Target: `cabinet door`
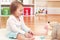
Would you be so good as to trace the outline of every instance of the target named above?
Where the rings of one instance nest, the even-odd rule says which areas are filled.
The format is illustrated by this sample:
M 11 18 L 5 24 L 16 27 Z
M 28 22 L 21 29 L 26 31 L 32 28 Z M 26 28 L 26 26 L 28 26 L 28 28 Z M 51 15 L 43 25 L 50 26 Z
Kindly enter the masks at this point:
M 24 15 L 30 15 L 31 13 L 31 8 L 27 7 L 25 7 L 24 10 Z
M 33 15 L 33 7 L 24 7 L 24 15 Z

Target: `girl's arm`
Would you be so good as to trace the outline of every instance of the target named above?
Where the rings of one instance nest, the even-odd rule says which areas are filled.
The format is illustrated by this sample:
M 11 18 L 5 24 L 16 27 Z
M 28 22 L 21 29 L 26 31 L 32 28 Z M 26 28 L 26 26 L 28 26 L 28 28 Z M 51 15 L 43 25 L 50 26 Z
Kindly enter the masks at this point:
M 23 17 L 22 15 L 21 20 L 22 24 L 22 28 L 25 32 L 29 32 L 30 30 L 31 29 L 27 27 L 24 22 Z

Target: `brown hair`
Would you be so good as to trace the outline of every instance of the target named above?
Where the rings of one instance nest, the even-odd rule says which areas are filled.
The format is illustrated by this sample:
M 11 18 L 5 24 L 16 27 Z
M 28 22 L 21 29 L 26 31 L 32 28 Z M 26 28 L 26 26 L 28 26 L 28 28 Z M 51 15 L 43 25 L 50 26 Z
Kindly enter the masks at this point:
M 16 11 L 19 6 L 20 5 L 24 6 L 23 5 L 21 2 L 17 1 L 13 1 L 10 6 L 10 13 L 12 14 Z

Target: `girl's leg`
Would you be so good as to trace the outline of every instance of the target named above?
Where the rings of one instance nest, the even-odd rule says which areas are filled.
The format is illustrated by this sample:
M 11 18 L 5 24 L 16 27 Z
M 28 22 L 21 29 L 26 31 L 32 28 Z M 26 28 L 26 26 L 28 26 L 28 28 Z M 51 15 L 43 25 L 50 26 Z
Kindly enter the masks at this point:
M 22 40 L 23 39 L 23 35 L 22 34 L 18 34 L 17 37 L 18 40 Z
M 34 38 L 27 38 L 23 35 L 22 34 L 18 34 L 17 37 L 18 40 L 34 40 Z
M 17 36 L 17 40 L 30 40 L 24 36 L 25 35 L 19 34 Z

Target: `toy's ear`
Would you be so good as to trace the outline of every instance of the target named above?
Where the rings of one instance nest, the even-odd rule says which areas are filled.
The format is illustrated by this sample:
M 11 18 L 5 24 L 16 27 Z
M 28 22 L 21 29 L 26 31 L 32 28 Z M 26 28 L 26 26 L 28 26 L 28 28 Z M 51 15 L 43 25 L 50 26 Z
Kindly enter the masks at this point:
M 60 25 L 59 24 L 58 22 L 50 22 L 50 24 L 49 22 L 50 26 L 55 27 L 56 25 Z

